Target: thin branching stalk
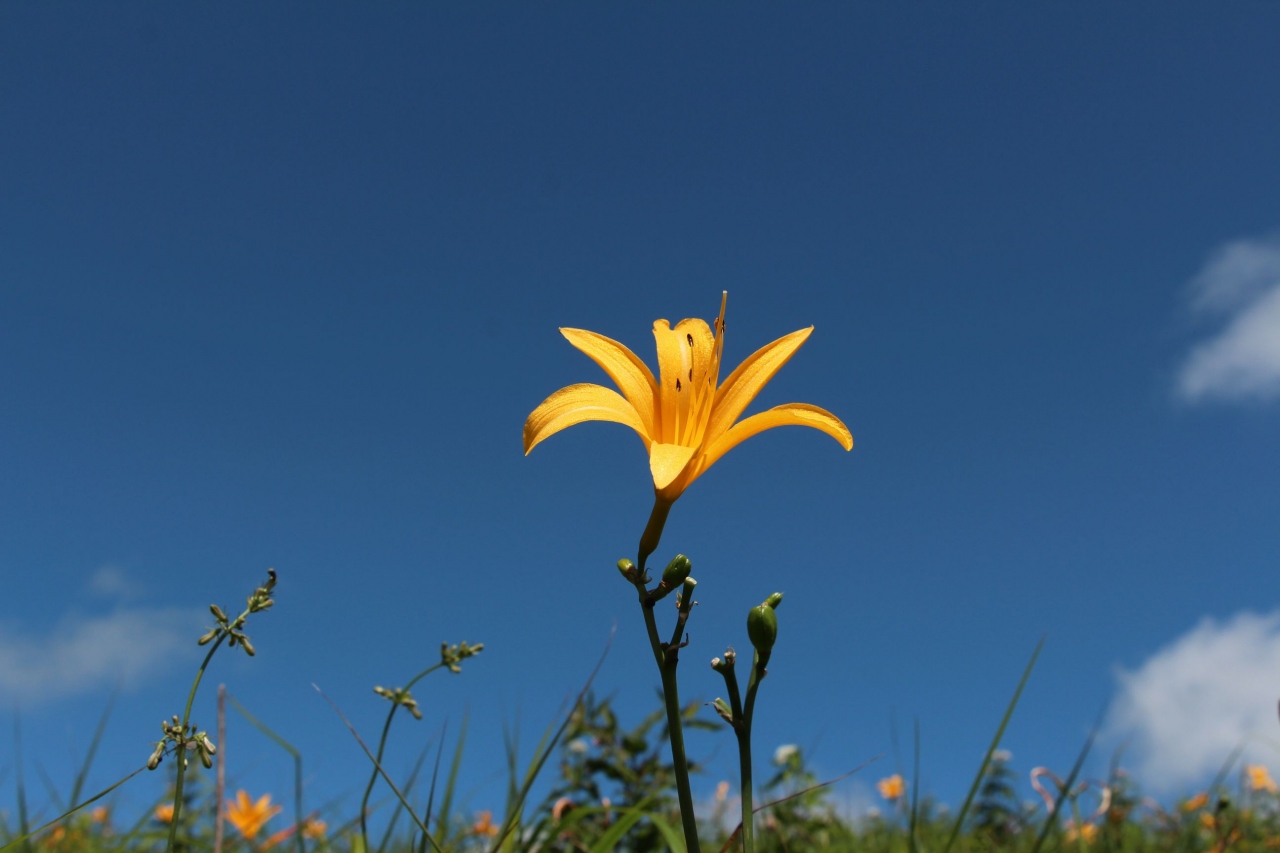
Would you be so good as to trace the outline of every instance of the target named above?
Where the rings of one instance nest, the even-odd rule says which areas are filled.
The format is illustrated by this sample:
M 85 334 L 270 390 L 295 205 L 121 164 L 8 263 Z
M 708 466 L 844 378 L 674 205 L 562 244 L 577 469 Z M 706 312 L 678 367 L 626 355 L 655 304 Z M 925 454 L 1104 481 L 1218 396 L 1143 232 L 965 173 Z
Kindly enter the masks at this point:
M 176 756 L 176 775 L 173 811 L 166 849 L 167 853 L 172 853 L 175 848 L 177 833 L 181 815 L 184 774 L 188 757 L 184 748 L 179 747 Z M 185 732 L 190 723 L 190 713 L 202 678 L 214 654 L 228 634 L 220 632 L 214 641 L 196 673 L 181 719 L 181 726 Z M 249 614 L 247 609 L 244 615 Z
M 663 644 L 659 637 L 654 610 L 655 602 L 651 600 L 644 583 L 646 561 L 648 556 L 642 543 L 634 582 L 638 593 L 652 652 L 660 672 L 682 824 L 686 842 L 687 853 L 700 853 L 700 849 L 683 734 L 682 716 L 677 683 L 678 652 L 681 644 L 678 640 L 688 615 L 687 608 L 682 606 L 672 644 Z M 650 535 L 650 530 L 646 528 L 646 537 Z
M 215 820 L 213 853 L 222 853 L 225 825 L 225 777 L 226 745 L 225 732 L 226 710 L 226 693 L 225 684 L 220 684 L 218 688 L 217 719 L 217 740 L 220 750 L 216 758 L 215 787 Z

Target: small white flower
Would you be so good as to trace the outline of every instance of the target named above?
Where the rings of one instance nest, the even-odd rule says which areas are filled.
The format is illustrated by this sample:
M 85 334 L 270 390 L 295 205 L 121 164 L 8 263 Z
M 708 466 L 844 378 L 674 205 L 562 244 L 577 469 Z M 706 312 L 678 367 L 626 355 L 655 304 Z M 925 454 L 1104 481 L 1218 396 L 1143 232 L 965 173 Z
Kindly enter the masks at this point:
M 992 761 L 1007 763 L 1011 761 L 1013 757 L 1011 751 L 1004 749 L 998 749 L 992 753 Z
M 566 745 L 569 752 L 580 755 L 586 754 L 591 747 L 585 738 L 577 738 Z
M 775 751 L 773 758 L 773 764 L 780 766 L 786 764 L 793 756 L 799 754 L 799 747 L 793 744 L 785 744 L 778 747 Z

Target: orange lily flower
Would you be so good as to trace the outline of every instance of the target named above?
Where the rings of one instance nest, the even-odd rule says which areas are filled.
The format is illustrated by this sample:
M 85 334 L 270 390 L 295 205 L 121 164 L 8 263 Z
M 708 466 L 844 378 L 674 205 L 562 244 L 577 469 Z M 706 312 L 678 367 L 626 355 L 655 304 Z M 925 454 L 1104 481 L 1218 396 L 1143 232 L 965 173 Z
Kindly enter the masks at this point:
M 1251 791 L 1265 791 L 1271 793 L 1276 793 L 1278 789 L 1276 783 L 1272 778 L 1266 766 L 1259 764 L 1248 764 L 1244 769 Z
M 470 831 L 476 836 L 491 837 L 497 836 L 500 830 L 499 826 L 493 823 L 492 818 L 492 812 L 486 810 L 478 813 L 478 818 Z
M 522 434 L 525 453 L 556 432 L 585 421 L 611 421 L 629 426 L 639 434 L 649 454 L 656 501 L 648 538 L 656 521 L 658 535 L 671 504 L 706 470 L 739 443 L 767 429 L 787 425 L 809 426 L 827 433 L 849 451 L 854 443 L 849 430 L 834 414 L 815 406 L 797 403 L 784 404 L 738 421 L 742 413 L 765 385 L 811 335 L 812 327 L 801 329 L 762 347 L 740 364 L 724 382 L 719 382 L 724 336 L 725 293 L 714 329 L 701 319 L 682 319 L 673 330 L 667 320 L 657 320 L 653 325 L 659 368 L 657 380 L 645 363 L 623 344 L 587 330 L 561 328 L 563 337 L 602 367 L 622 393 L 596 384 L 572 384 L 552 394 L 529 415 Z
M 884 799 L 892 802 L 902 798 L 905 794 L 906 789 L 905 782 L 902 776 L 898 774 L 894 774 L 882 779 L 877 782 L 877 788 L 880 794 Z
M 269 820 L 283 810 L 282 806 L 272 805 L 270 795 L 266 793 L 254 803 L 246 791 L 239 790 L 235 800 L 228 800 L 226 804 L 225 817 L 247 840 L 253 840 L 261 831 Z

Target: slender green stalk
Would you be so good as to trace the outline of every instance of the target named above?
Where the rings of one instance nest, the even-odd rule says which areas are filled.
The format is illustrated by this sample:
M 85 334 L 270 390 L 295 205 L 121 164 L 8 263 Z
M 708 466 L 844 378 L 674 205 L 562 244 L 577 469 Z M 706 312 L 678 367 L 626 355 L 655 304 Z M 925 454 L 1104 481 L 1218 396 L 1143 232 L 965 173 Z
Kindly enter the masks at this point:
M 383 759 L 390 728 L 396 712 L 401 704 L 397 702 L 392 702 L 381 733 L 376 753 L 374 770 L 364 792 L 361 803 L 360 818 L 361 836 L 365 852 L 369 851 L 367 824 L 368 806 L 372 791 L 379 776 L 379 768 Z M 412 678 L 403 689 L 407 691 L 428 674 L 445 666 L 445 662 L 441 661 L 425 669 Z
M 200 645 L 212 643 L 195 676 L 180 722 L 174 727 L 165 726 L 166 740 L 161 742 L 148 765 L 153 768 L 160 761 L 166 741 L 171 740 L 175 746 L 176 774 L 174 800 L 166 853 L 174 853 L 181 816 L 185 769 L 193 747 L 209 767 L 209 756 L 215 751 L 202 732 L 203 743 L 197 743 L 190 722 L 191 710 L 205 671 L 218 648 L 230 636 L 233 647 L 238 641 L 249 655 L 253 656 L 254 650 L 242 629 L 250 615 L 270 608 L 274 603 L 269 596 L 276 583 L 275 569 L 268 569 L 268 581 L 249 597 L 246 609 L 234 620 L 229 620 L 217 605 L 210 605 L 218 625 L 199 640 Z
M 768 657 L 762 659 L 757 650 L 753 655 L 753 662 L 745 698 L 741 712 L 741 725 L 734 728 L 738 737 L 740 764 L 740 798 L 742 802 L 743 840 L 745 853 L 754 852 L 754 821 L 752 771 L 751 731 L 755 702 L 760 682 L 764 676 Z
M 685 836 L 687 853 L 700 853 L 700 849 L 683 734 L 682 715 L 679 700 L 677 677 L 679 638 L 688 615 L 689 600 L 683 602 L 672 644 L 663 644 L 659 638 L 654 611 L 654 602 L 649 600 L 644 581 L 646 560 L 656 544 L 670 506 L 655 502 L 654 511 L 642 540 L 634 582 L 636 586 L 652 652 L 660 672 L 682 824 Z M 686 585 L 686 600 L 690 588 Z
M 166 849 L 168 853 L 173 853 L 181 814 L 184 773 L 187 761 L 186 750 L 180 747 L 175 759 L 177 763 L 173 811 Z M 184 733 L 189 724 L 191 709 L 200 684 L 204 674 L 214 654 L 228 634 L 220 631 L 196 673 L 181 719 L 181 723 Z
M 232 694 L 229 699 L 234 708 L 253 726 L 288 753 L 293 758 L 294 772 L 295 841 L 298 853 L 305 853 L 305 840 L 303 836 L 304 821 L 303 796 L 304 787 L 303 780 L 303 763 L 300 751 L 247 710 Z M 219 732 L 219 745 L 221 745 L 224 735 Z

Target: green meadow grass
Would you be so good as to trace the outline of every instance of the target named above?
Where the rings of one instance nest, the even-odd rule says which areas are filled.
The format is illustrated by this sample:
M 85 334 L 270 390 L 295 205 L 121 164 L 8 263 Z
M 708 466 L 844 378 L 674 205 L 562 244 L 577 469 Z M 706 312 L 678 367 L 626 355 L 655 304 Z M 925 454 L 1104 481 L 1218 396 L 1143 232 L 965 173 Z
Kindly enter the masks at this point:
M 468 813 L 457 809 L 457 781 L 466 756 L 467 724 L 454 733 L 437 732 L 403 778 L 384 776 L 377 751 L 353 731 L 370 757 L 376 783 L 371 787 L 364 833 L 359 802 L 332 804 L 304 812 L 303 755 L 230 695 L 219 706 L 246 719 L 280 747 L 274 758 L 294 764 L 294 790 L 252 793 L 252 802 L 268 793 L 273 816 L 249 838 L 224 816 L 222 840 L 217 839 L 218 774 L 190 763 L 174 849 L 226 853 L 328 853 L 460 853 L 474 851 L 684 851 L 662 708 L 625 727 L 609 699 L 598 699 L 587 686 L 568 715 L 541 734 L 529 763 L 519 764 L 519 732 L 506 733 L 507 789 L 501 810 Z M 1081 783 L 1079 773 L 1092 743 L 1087 740 L 1072 771 L 1060 782 L 1045 779 L 1042 800 L 997 747 L 1035 663 L 1034 654 L 997 728 L 965 800 L 954 811 L 919 793 L 919 748 L 911 775 L 900 795 L 854 817 L 841 807 L 841 780 L 818 780 L 797 748 L 780 752 L 757 796 L 755 849 L 770 852 L 845 851 L 852 853 L 914 853 L 1162 851 L 1259 851 L 1280 849 L 1280 797 L 1235 767 L 1239 754 L 1231 756 L 1211 788 L 1192 800 L 1166 807 L 1144 798 L 1115 759 L 1106 780 Z M 14 805 L 0 820 L 0 848 L 25 853 L 98 853 L 165 850 L 174 826 L 163 818 L 174 792 L 149 811 L 126 820 L 112 811 L 111 791 L 26 839 L 33 820 L 25 779 L 18 772 Z M 708 850 L 742 849 L 734 826 L 739 809 L 726 783 L 699 810 L 700 837 Z M 78 804 L 105 726 L 106 713 L 64 802 Z M 696 701 L 684 707 L 685 728 L 724 729 Z M 858 770 L 866 783 L 886 775 L 873 763 Z M 529 795 L 538 780 L 547 793 L 533 802 Z M 237 793 L 223 790 L 223 802 Z

